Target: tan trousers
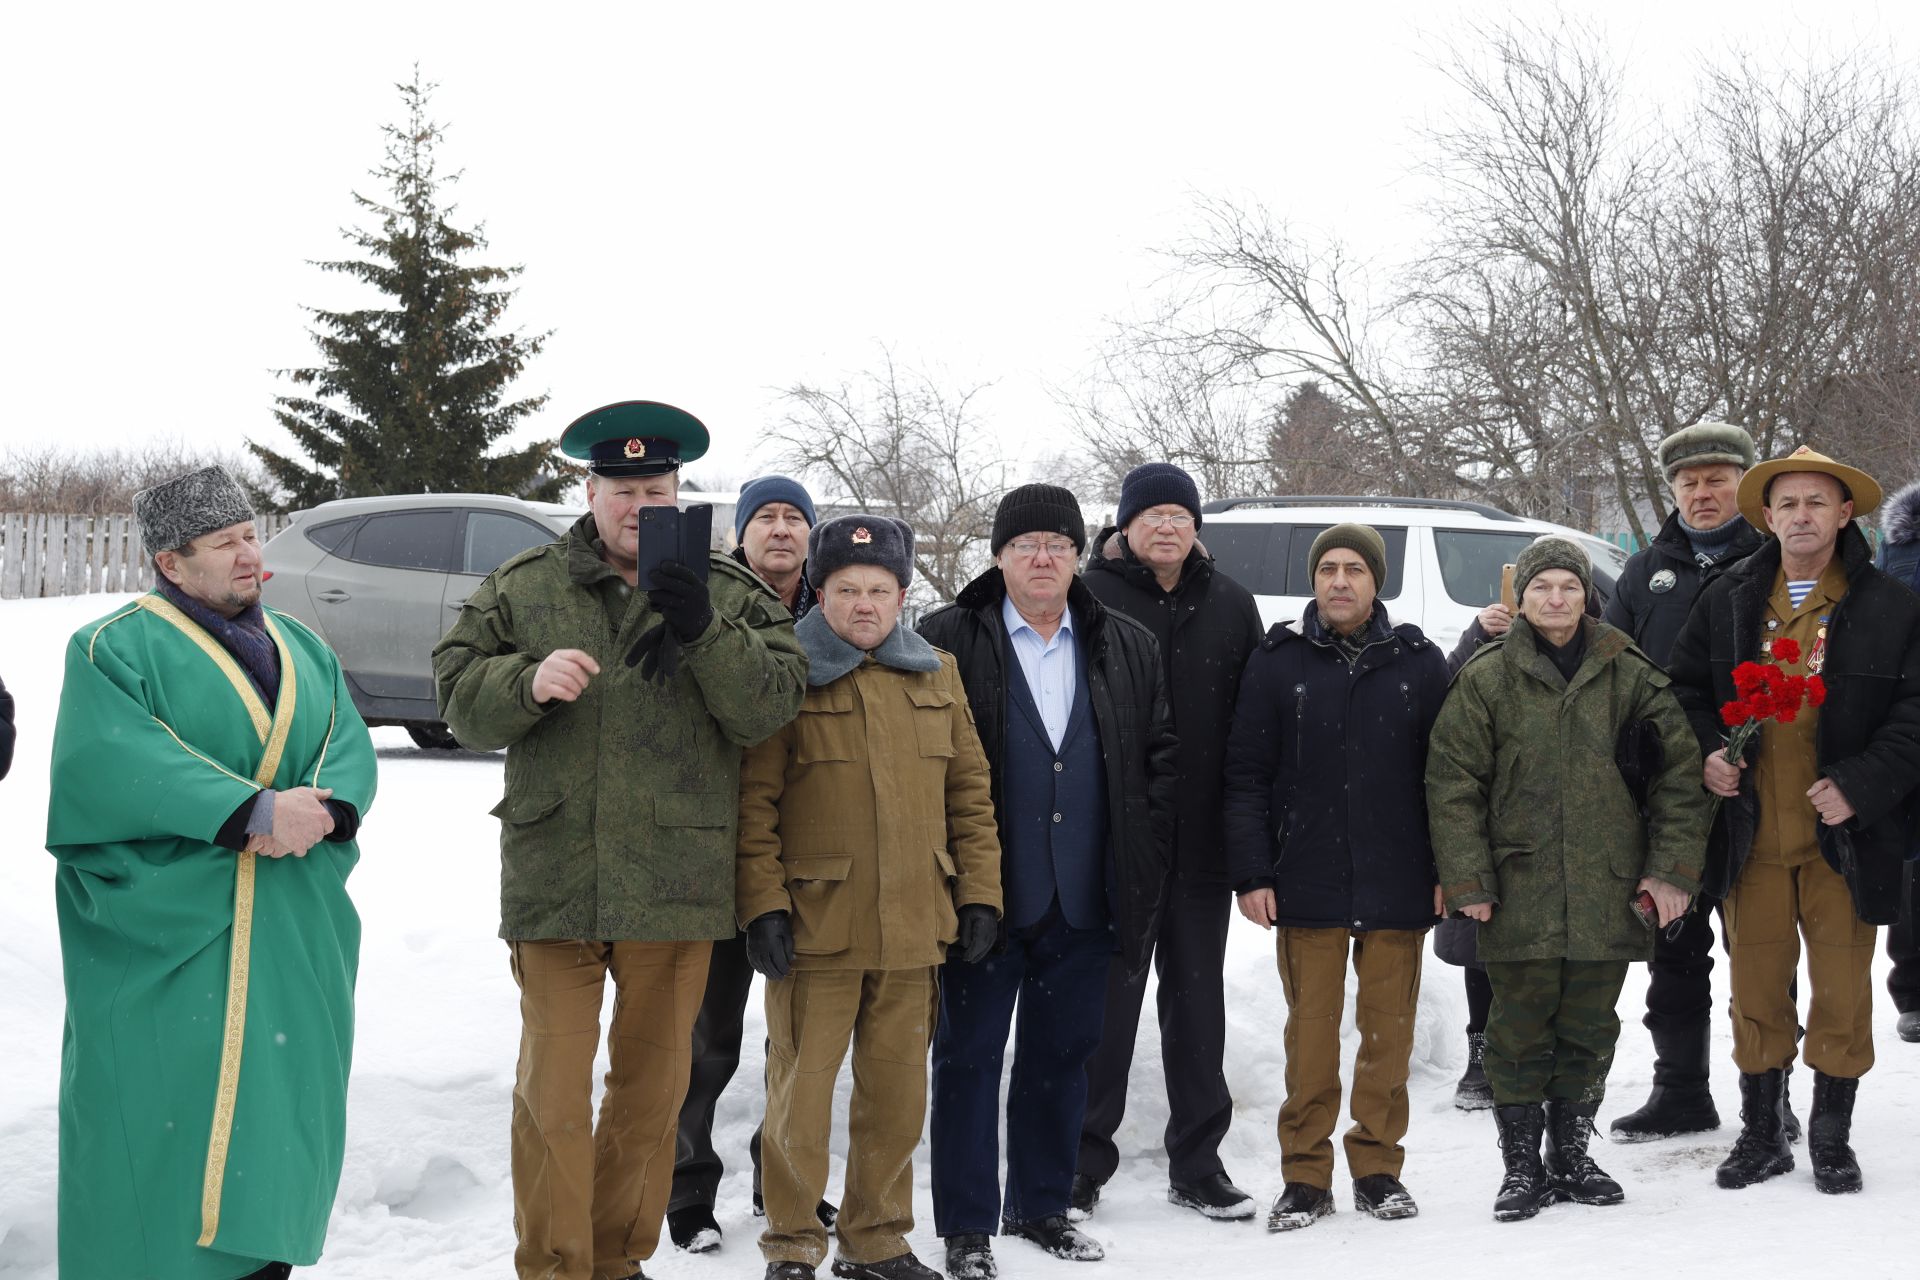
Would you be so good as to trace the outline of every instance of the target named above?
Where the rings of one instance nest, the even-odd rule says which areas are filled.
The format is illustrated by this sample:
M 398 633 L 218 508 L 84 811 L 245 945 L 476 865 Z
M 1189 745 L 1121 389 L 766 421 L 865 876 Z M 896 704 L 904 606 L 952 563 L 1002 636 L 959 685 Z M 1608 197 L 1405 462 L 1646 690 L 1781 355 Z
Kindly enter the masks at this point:
M 517 1238 L 515 1265 L 520 1280 L 627 1280 L 656 1247 L 670 1189 L 677 1119 L 690 1071 L 692 1025 L 704 992 L 712 942 L 533 941 L 509 943 L 513 973 L 521 991 L 522 1038 L 513 1101 L 511 1160 Z M 597 1126 L 591 1114 L 592 1072 L 598 1044 L 604 980 L 610 971 L 617 989 L 608 1037 L 610 1063 Z
M 935 993 L 932 967 L 904 970 L 799 970 L 766 986 L 767 1103 L 763 1144 L 763 1191 L 767 1222 L 759 1243 L 768 1262 L 796 1261 L 817 1267 L 826 1256 L 827 1236 L 814 1211 L 826 1190 L 834 1089 L 850 1043 L 853 1050 L 853 1083 L 849 1113 L 849 1147 L 844 1196 L 835 1227 L 839 1259 L 858 1264 L 882 1262 L 907 1253 L 912 1227 L 912 1155 L 920 1140 L 926 1108 L 928 1057 Z
M 1735 1062 L 1741 1072 L 1753 1075 L 1790 1064 L 1795 1057 L 1798 1014 L 1788 988 L 1798 969 L 1801 937 L 1805 938 L 1810 992 L 1804 1048 L 1805 1062 L 1818 1071 L 1839 1078 L 1859 1078 L 1873 1065 L 1871 970 L 1877 929 L 1858 920 L 1844 879 L 1818 856 L 1794 865 L 1750 859 L 1724 904 L 1730 971 Z
M 1286 1097 L 1277 1121 L 1284 1179 L 1330 1190 L 1333 1170 L 1332 1134 L 1341 1100 L 1340 1034 L 1349 946 L 1358 983 L 1356 1018 L 1359 1041 L 1349 1105 L 1354 1124 L 1343 1137 L 1350 1177 L 1384 1173 L 1398 1177 L 1405 1161 L 1401 1141 L 1409 1125 L 1408 1077 L 1425 934 L 1420 931 L 1278 928 L 1278 962 L 1288 1014 L 1284 1036 Z

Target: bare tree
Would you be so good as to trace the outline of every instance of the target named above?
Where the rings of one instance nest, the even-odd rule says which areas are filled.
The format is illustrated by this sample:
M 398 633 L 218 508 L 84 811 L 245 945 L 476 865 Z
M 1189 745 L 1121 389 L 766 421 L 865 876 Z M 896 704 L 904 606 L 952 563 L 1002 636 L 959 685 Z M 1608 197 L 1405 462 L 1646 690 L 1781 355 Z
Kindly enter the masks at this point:
M 51 444 L 30 448 L 12 448 L 0 457 L 0 511 L 40 514 L 106 515 L 131 513 L 135 492 L 210 464 L 223 465 L 244 483 L 265 484 L 267 476 L 255 461 L 237 453 L 210 450 L 163 437 L 136 447 L 78 451 Z
M 778 447 L 778 465 L 831 488 L 833 495 L 869 512 L 905 518 L 916 530 L 915 571 L 920 594 L 949 600 L 986 565 L 994 509 L 1008 486 L 1009 471 L 973 412 L 973 400 L 988 384 L 951 388 L 924 371 L 902 370 L 891 351 L 883 349 L 880 364 L 832 387 L 801 382 L 782 392 L 783 415 L 766 436 Z

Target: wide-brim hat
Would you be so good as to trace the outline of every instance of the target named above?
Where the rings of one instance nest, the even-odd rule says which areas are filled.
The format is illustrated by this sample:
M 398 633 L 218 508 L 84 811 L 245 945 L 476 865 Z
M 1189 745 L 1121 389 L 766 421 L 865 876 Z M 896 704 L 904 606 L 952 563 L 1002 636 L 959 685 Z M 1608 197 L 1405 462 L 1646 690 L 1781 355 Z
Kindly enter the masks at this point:
M 1740 512 L 1755 529 L 1765 532 L 1768 527 L 1764 518 L 1765 499 L 1769 483 L 1782 474 L 1808 472 L 1826 474 L 1839 480 L 1850 493 L 1856 518 L 1869 514 L 1879 506 L 1883 498 L 1882 486 L 1863 470 L 1838 462 L 1804 444 L 1786 457 L 1765 460 L 1746 472 L 1739 485 L 1737 497 Z
M 609 478 L 656 475 L 671 471 L 704 455 L 710 444 L 709 432 L 694 415 L 666 403 L 632 399 L 601 406 L 578 417 L 564 430 L 560 443 L 563 454 L 586 461 L 590 472 Z

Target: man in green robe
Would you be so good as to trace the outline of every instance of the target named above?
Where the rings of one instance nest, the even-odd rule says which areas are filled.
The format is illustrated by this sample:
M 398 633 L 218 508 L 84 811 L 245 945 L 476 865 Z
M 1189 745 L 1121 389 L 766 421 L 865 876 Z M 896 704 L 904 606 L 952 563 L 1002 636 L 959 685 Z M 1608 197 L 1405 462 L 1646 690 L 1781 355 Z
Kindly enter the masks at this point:
M 375 754 L 331 650 L 295 619 L 260 609 L 261 551 L 248 501 L 230 476 L 215 466 L 139 493 L 135 512 L 156 567 L 157 590 L 80 629 L 70 641 L 52 756 L 47 848 L 59 861 L 56 890 L 67 999 L 60 1101 L 59 1270 L 64 1280 L 227 1280 L 280 1277 L 319 1258 L 341 1168 L 360 923 L 344 884 L 359 855 L 353 837 L 375 794 Z

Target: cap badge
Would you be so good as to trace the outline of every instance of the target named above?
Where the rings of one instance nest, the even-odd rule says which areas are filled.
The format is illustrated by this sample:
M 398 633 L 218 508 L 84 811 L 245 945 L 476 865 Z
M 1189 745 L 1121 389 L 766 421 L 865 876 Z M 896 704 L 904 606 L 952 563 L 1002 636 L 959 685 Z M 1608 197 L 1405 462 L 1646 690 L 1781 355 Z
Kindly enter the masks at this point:
M 639 438 L 629 438 L 625 443 L 623 450 L 624 456 L 629 459 L 640 459 L 646 456 L 646 447 L 644 441 Z
M 856 528 L 851 535 L 851 543 L 856 544 L 870 544 L 873 540 L 872 535 L 866 527 L 862 526 Z
M 1671 569 L 1662 569 L 1651 576 L 1648 585 L 1650 591 L 1654 593 L 1664 593 L 1673 589 L 1677 583 L 1677 575 Z

